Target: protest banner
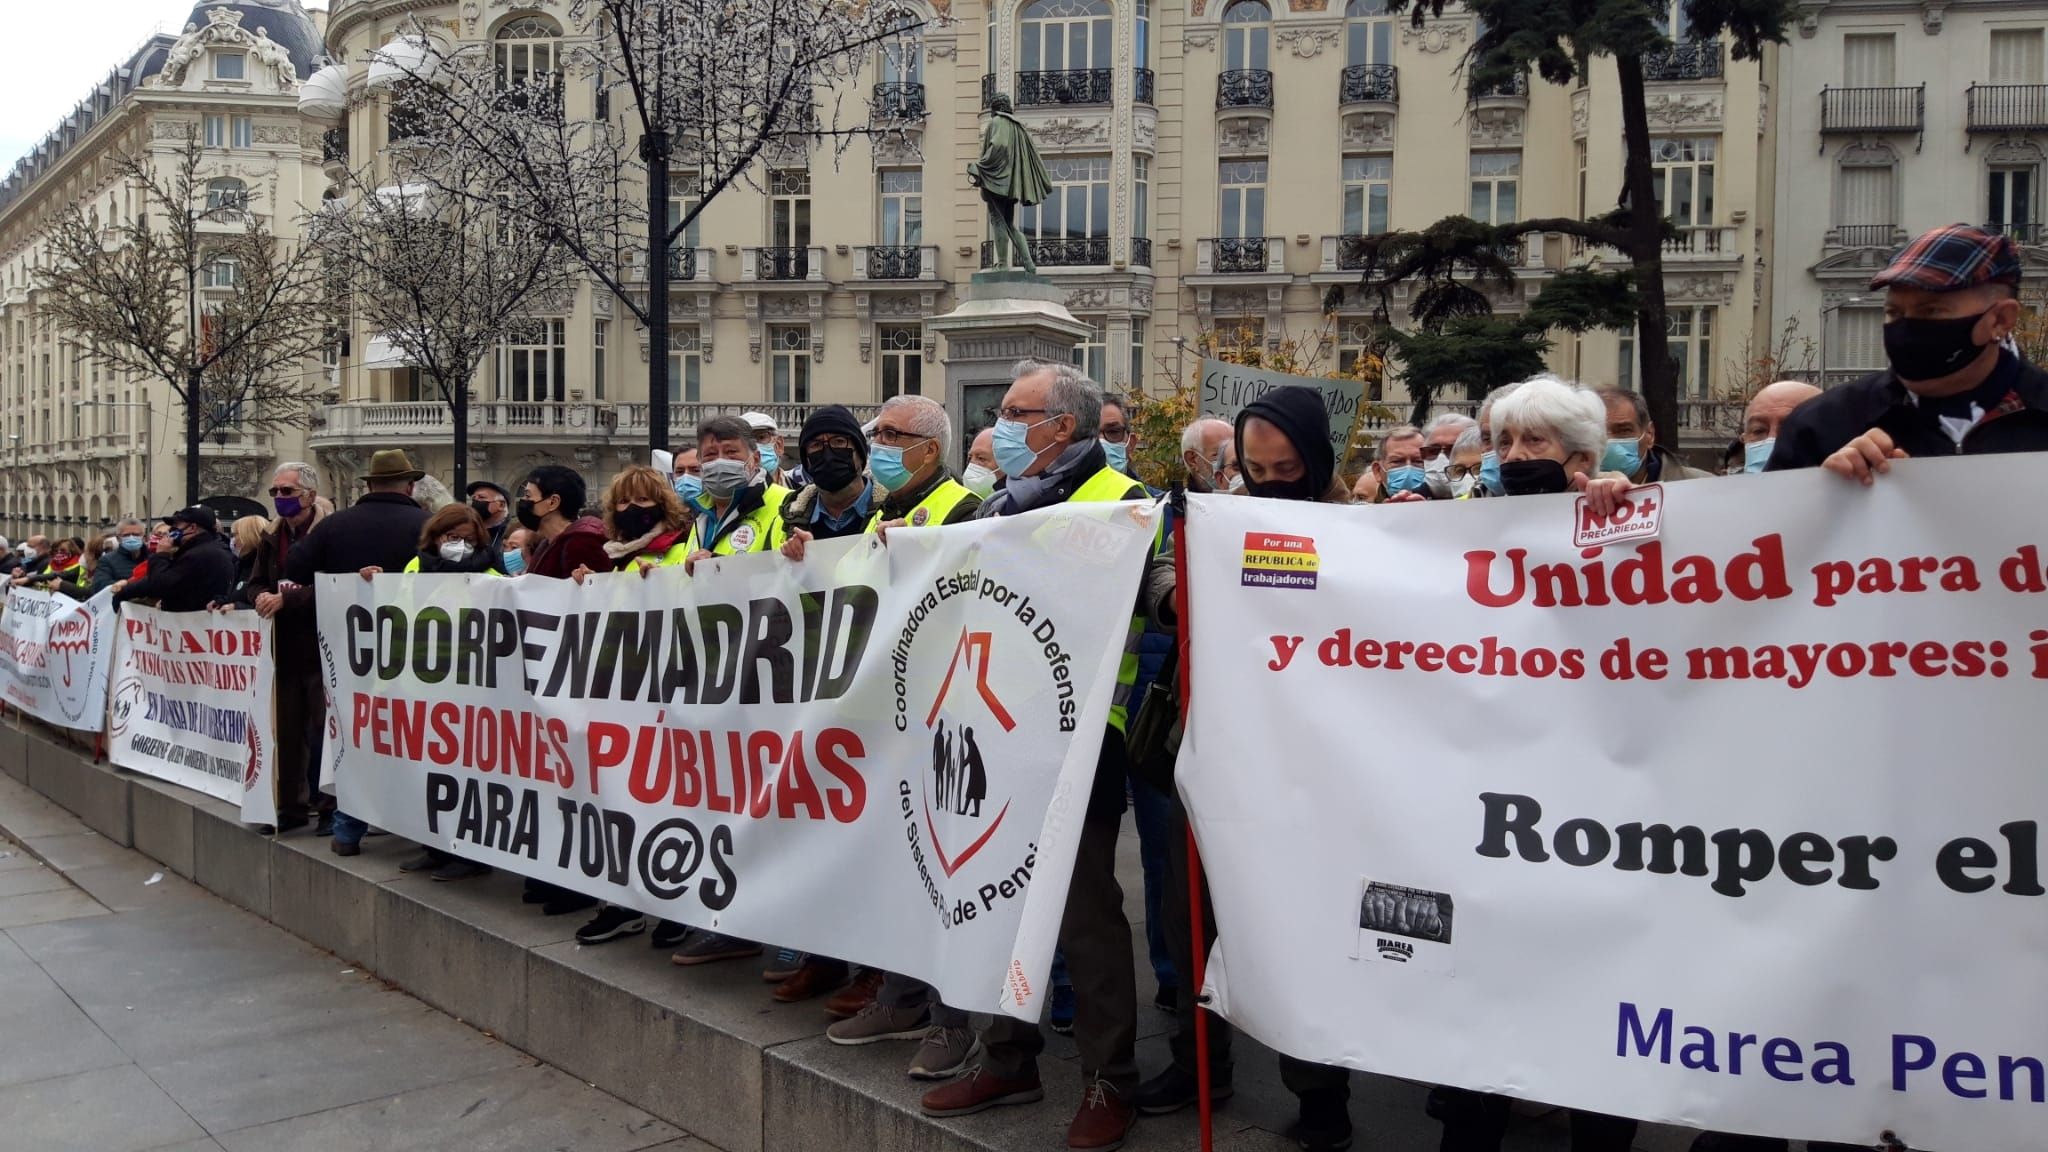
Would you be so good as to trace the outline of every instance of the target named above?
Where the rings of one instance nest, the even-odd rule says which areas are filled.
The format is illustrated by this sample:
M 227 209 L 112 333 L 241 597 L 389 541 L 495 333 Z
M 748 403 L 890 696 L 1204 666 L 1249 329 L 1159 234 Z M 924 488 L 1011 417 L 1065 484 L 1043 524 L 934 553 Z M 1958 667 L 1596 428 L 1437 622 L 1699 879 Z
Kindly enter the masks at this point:
M 432 575 L 322 576 L 318 591 L 320 643 L 330 697 L 329 764 L 341 809 L 412 840 L 672 920 L 885 968 L 930 981 L 951 1004 L 1037 1018 L 1132 607 L 1156 525 L 1156 509 L 1137 503 L 1065 505 L 1024 516 L 811 544 L 801 565 L 771 553 L 700 562 L 693 578 L 678 567 L 568 581 Z
M 107 723 L 108 756 L 115 765 L 187 787 L 239 806 L 245 823 L 276 824 L 275 784 L 274 663 L 271 621 L 251 611 L 171 613 L 127 603 L 120 608 Z
M 1208 978 L 1220 1012 L 1265 1042 L 1303 1059 L 1716 1131 L 1873 1144 L 1888 1130 L 1915 1148 L 2021 1148 L 2039 1140 L 2048 1040 L 2040 821 L 2048 812 L 2048 783 L 2034 757 L 2048 665 L 2048 515 L 2034 499 L 2039 460 L 2010 457 L 1899 462 L 1869 490 L 1818 471 L 1672 484 L 1603 519 L 1570 495 L 1458 502 L 1381 512 L 1261 500 L 1193 498 L 1188 523 L 1193 693 L 1178 773 L 1213 891 L 1220 936 Z M 1656 538 L 1581 548 L 1579 533 L 1655 520 Z
M 105 720 L 108 677 L 114 631 L 111 592 L 104 591 L 82 603 L 50 591 L 25 587 L 8 588 L 4 615 L 0 613 L 0 689 L 7 703 L 47 723 L 78 730 L 99 732 Z
M 1300 385 L 1316 390 L 1329 414 L 1331 443 L 1340 461 L 1345 458 L 1353 431 L 1366 403 L 1364 382 L 1356 379 L 1299 376 L 1207 358 L 1202 362 L 1200 411 L 1233 422 L 1244 408 L 1268 392 L 1287 385 Z

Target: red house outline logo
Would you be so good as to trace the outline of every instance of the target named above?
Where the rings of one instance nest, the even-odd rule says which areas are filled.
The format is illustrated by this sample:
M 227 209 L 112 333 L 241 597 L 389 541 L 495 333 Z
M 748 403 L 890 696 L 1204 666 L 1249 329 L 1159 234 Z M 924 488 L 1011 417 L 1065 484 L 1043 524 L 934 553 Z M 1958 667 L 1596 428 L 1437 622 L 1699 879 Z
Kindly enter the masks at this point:
M 989 684 L 988 672 L 993 650 L 993 633 L 963 629 L 946 673 L 927 713 L 926 728 L 931 731 L 939 722 L 939 713 L 953 689 L 955 680 L 965 660 L 973 675 L 972 692 L 1006 734 L 1015 730 L 1017 722 Z M 1010 804 L 1007 800 L 985 830 L 956 856 L 947 854 L 933 817 L 930 791 L 921 789 L 927 832 L 943 871 L 950 878 L 969 862 L 993 837 L 1005 818 Z

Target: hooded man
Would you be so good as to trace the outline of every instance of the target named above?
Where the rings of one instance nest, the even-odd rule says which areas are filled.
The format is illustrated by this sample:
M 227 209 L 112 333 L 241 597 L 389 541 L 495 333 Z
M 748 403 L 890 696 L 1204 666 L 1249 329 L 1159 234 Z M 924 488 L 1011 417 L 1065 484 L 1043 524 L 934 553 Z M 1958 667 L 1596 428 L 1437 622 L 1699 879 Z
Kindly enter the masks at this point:
M 816 409 L 805 422 L 799 435 L 799 453 L 811 481 L 782 504 L 775 519 L 769 546 L 783 551 L 790 559 L 800 561 L 810 540 L 840 538 L 864 533 L 880 498 L 868 476 L 869 444 L 859 421 L 843 405 L 831 404 Z

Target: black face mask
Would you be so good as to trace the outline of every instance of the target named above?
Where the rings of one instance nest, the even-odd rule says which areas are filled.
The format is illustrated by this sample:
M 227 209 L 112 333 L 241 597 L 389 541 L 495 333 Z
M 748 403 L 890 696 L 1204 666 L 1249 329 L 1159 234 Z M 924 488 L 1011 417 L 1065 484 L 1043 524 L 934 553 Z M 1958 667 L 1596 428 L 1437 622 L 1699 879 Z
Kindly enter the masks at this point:
M 520 525 L 530 531 L 536 531 L 541 527 L 542 517 L 535 510 L 536 501 L 523 499 L 517 500 L 515 512 Z
M 493 515 L 492 505 L 479 501 L 470 501 L 469 507 L 482 519 L 488 523 Z
M 623 510 L 615 511 L 613 518 L 614 525 L 622 541 L 637 540 L 655 530 L 662 522 L 661 511 L 657 508 L 630 504 Z
M 852 485 L 862 473 L 855 451 L 849 448 L 826 448 L 808 454 L 806 458 L 810 477 L 822 492 L 839 492 Z
M 1530 459 L 1502 463 L 1500 467 L 1500 477 L 1505 494 L 1510 496 L 1563 493 L 1569 488 L 1569 480 L 1561 462 L 1547 459 Z
M 1883 324 L 1883 339 L 1887 357 L 1895 375 L 1903 381 L 1921 382 L 1939 379 L 1963 369 L 1979 355 L 1985 346 L 1973 341 L 1974 330 L 1989 310 L 1975 316 L 1946 319 L 1901 318 Z
M 1314 501 L 1320 494 L 1310 477 L 1305 475 L 1290 481 L 1268 481 L 1262 482 L 1246 481 L 1246 491 L 1251 497 L 1306 502 Z

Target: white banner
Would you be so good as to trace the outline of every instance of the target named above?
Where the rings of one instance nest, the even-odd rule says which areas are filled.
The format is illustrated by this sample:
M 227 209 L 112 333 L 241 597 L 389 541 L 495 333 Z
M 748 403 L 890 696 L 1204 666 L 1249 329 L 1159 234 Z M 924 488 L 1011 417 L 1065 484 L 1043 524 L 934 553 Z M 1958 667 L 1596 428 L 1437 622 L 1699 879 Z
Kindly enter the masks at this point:
M 100 731 L 106 715 L 106 694 L 115 623 L 110 591 L 104 591 L 83 603 L 43 589 L 9 587 L 4 614 L 0 614 L 0 688 L 6 703 L 48 723 L 77 730 Z
M 1680 1125 L 1871 1145 L 1888 1129 L 1915 1148 L 2006 1149 L 2038 1145 L 2048 1058 L 2048 996 L 2039 974 L 2048 941 L 2038 824 L 2048 809 L 2037 722 L 2048 693 L 2048 514 L 2039 501 L 2040 457 L 1900 462 L 1869 491 L 1818 471 L 1670 484 L 1602 522 L 1564 495 L 1369 509 L 1196 497 L 1189 521 L 1193 706 L 1178 776 L 1202 849 L 1222 933 L 1209 981 L 1224 1014 L 1266 1042 L 1302 1058 Z
M 275 825 L 275 762 L 277 751 L 274 717 L 272 622 L 251 611 L 171 613 L 127 603 L 120 610 L 107 732 L 109 759 L 116 765 L 187 787 L 240 806 L 244 822 Z
M 886 968 L 930 981 L 952 1005 L 1037 1018 L 1128 622 L 1157 518 L 1149 506 L 1087 504 L 994 521 L 813 544 L 801 566 L 769 553 L 635 575 L 597 575 L 583 585 L 534 577 L 322 576 L 318 591 L 322 655 L 332 704 L 328 746 L 342 810 L 419 842 L 676 921 Z

